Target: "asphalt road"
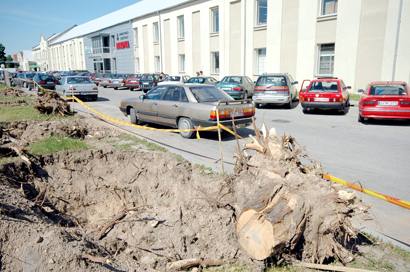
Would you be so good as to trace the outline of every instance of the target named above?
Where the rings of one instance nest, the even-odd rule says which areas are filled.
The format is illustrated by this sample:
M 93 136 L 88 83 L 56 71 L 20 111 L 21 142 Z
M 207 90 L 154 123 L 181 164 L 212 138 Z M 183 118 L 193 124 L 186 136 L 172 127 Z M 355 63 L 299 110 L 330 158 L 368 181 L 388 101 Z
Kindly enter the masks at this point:
M 265 123 L 268 128 L 274 127 L 279 134 L 292 134 L 306 150 L 312 158 L 321 162 L 325 170 L 336 176 L 350 181 L 359 182 L 364 187 L 410 201 L 410 180 L 409 176 L 410 162 L 410 122 L 374 122 L 365 125 L 357 122 L 358 108 L 353 106 L 347 115 L 327 112 L 319 112 L 312 114 L 303 114 L 300 106 L 296 105 L 293 109 L 289 110 L 278 107 L 272 107 L 257 110 L 256 116 L 258 125 Z M 216 133 L 201 133 L 201 139 L 184 139 L 178 134 L 139 130 L 131 128 L 126 129 L 132 131 L 155 142 L 163 144 L 173 152 L 181 155 L 194 163 L 202 164 L 220 170 L 220 163 L 216 162 L 220 157 L 218 141 Z M 361 194 L 362 199 L 372 207 L 370 214 L 372 221 L 359 222 L 360 226 L 374 234 L 388 237 L 400 245 L 410 250 L 410 211 Z M 127 119 L 118 109 L 119 102 L 124 98 L 137 97 L 142 93 L 125 90 L 117 90 L 100 88 L 100 101 L 88 103 L 98 110 L 117 118 Z M 227 136 L 223 142 L 223 151 L 226 171 L 231 171 L 234 163 L 233 155 L 236 149 L 236 143 L 233 137 Z M 245 128 L 240 130 L 240 134 L 246 138 L 240 142 L 247 141 L 246 137 L 253 133 L 251 129 Z M 78 105 L 74 105 L 75 109 L 84 110 Z

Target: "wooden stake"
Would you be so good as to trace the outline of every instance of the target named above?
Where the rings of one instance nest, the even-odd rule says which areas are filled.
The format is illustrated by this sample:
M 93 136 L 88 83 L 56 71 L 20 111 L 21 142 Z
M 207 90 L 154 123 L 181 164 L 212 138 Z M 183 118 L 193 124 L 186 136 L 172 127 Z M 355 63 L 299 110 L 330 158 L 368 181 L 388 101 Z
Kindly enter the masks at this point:
M 328 271 L 347 272 L 376 272 L 372 270 L 360 269 L 347 267 L 331 265 L 314 264 L 312 263 L 299 262 L 293 264 L 294 266 L 305 267 L 305 268 L 321 270 Z
M 224 167 L 223 148 L 222 150 L 221 133 L 220 122 L 219 115 L 219 111 L 218 106 L 216 110 L 217 119 L 218 133 L 218 137 L 220 150 L 221 164 L 221 168 L 223 175 L 225 174 Z

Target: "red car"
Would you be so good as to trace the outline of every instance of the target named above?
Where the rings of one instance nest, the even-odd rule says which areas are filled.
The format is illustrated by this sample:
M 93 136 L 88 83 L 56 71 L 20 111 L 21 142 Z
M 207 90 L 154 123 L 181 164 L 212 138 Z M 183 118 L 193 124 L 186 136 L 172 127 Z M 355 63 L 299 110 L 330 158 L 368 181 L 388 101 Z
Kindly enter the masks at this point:
M 125 79 L 124 83 L 124 87 L 129 88 L 131 92 L 132 91 L 135 89 L 138 90 L 140 89 L 140 75 L 133 75 L 135 76 L 131 76 L 126 79 Z
M 369 84 L 366 90 L 359 90 L 359 92 L 364 94 L 359 103 L 359 122 L 363 122 L 369 119 L 410 119 L 410 89 L 406 82 L 399 81 L 395 82 L 373 82 Z
M 308 112 L 315 109 L 331 109 L 340 111 L 345 114 L 348 112 L 350 106 L 348 89 L 350 89 L 350 86 L 346 86 L 342 79 L 335 78 L 331 78 L 321 78 L 310 80 L 305 80 L 303 81 L 299 95 L 299 99 L 304 113 Z M 308 85 L 304 90 L 305 81 Z

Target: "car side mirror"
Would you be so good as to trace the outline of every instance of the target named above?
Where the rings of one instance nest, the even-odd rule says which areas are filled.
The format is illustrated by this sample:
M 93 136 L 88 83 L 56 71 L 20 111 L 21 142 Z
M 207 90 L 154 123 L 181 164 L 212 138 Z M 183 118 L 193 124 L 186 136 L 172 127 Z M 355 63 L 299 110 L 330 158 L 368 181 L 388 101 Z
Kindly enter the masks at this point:
M 363 94 L 364 94 L 364 90 L 363 89 L 359 89 L 358 92 L 358 93 Z
M 293 83 L 292 81 L 292 85 L 294 85 L 298 84 L 298 81 L 294 81 Z

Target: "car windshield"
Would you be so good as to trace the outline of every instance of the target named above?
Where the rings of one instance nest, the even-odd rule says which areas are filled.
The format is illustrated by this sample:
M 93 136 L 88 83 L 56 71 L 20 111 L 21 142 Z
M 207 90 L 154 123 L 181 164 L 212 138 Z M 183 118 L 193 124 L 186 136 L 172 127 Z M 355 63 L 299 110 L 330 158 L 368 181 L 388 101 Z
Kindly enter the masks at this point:
M 165 81 L 177 81 L 177 82 L 181 80 L 181 77 L 179 76 L 169 76 L 165 78 Z
M 70 84 L 90 84 L 93 82 L 87 77 L 70 77 L 68 78 L 67 79 L 67 83 Z
M 402 85 L 393 85 L 387 86 L 379 85 L 375 85 L 370 87 L 370 91 L 369 94 L 378 96 L 379 95 L 386 95 L 397 96 L 408 95 L 408 94 L 404 86 Z
M 243 83 L 242 82 L 242 78 L 241 77 L 233 76 L 231 77 L 224 77 L 222 81 L 220 82 L 224 83 L 239 84 Z
M 270 86 L 274 87 L 276 86 L 280 87 L 287 86 L 286 79 L 284 76 L 263 76 L 259 78 L 256 84 L 256 86 Z
M 200 86 L 196 87 L 190 87 L 190 89 L 192 93 L 198 102 L 215 102 L 220 101 L 233 100 L 230 96 L 216 88 L 217 87 L 209 86 Z
M 314 92 L 338 92 L 338 82 L 336 81 L 313 81 L 309 90 L 309 91 Z

